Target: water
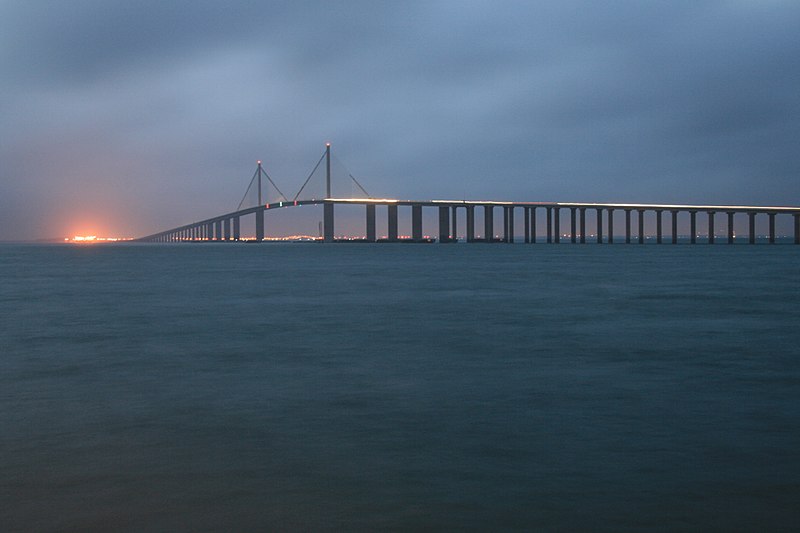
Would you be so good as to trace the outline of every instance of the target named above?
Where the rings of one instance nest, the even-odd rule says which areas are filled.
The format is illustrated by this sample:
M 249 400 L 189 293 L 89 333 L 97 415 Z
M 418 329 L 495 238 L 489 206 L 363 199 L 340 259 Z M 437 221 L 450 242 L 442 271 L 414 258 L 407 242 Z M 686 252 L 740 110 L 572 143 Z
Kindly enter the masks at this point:
M 0 529 L 7 531 L 124 531 L 506 529 L 569 530 L 792 530 L 800 520 L 800 247 L 788 246 L 349 245 L 345 244 L 0 246 Z

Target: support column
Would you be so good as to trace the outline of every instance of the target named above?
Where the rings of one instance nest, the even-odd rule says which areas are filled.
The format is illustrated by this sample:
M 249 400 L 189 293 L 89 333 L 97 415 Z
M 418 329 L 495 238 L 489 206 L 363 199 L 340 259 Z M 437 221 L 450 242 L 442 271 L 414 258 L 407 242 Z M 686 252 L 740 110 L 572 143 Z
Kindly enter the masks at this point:
M 697 211 L 690 211 L 690 244 L 696 244 L 697 229 L 696 228 L 696 215 Z
M 708 244 L 714 244 L 715 240 L 714 222 L 714 218 L 715 212 L 713 211 L 708 211 Z
M 223 228 L 224 240 L 228 241 L 231 240 L 231 223 L 230 225 L 231 220 L 230 218 L 226 218 L 223 222 Z
M 457 222 L 457 206 L 452 206 L 452 242 L 458 242 L 458 237 L 457 233 L 458 229 Z
M 213 223 L 210 222 L 206 224 L 206 230 L 207 234 L 206 236 L 209 241 L 213 240 L 214 236 L 214 230 Z
M 222 222 L 223 221 L 219 220 L 215 222 L 215 240 L 221 240 L 223 239 L 222 230 Z
M 597 237 L 597 243 L 602 245 L 603 241 L 602 234 L 603 236 L 602 225 L 602 208 L 596 208 L 597 220 L 597 231 L 596 229 Z
M 663 210 L 656 210 L 657 242 L 657 244 L 662 244 L 663 240 Z
M 412 207 L 412 239 L 414 242 L 418 242 L 422 240 L 422 206 L 419 204 L 413 204 Z
M 387 223 L 388 229 L 388 233 L 387 237 L 389 242 L 398 242 L 398 208 L 397 204 L 391 204 L 387 206 L 387 213 L 388 219 Z
M 608 242 L 609 244 L 613 244 L 613 213 L 614 209 L 610 208 L 606 211 L 608 211 Z
M 474 205 L 466 205 L 466 232 L 467 230 L 466 238 L 467 242 L 471 243 L 475 241 L 475 226 Z
M 256 222 L 256 241 L 259 242 L 263 241 L 264 235 L 264 218 L 265 212 L 264 208 L 260 208 L 255 212 Z
M 800 245 L 800 214 L 794 214 L 794 244 Z
M 546 207 L 546 215 L 547 237 L 546 242 L 549 244 L 553 242 L 552 237 L 552 207 Z
M 233 237 L 235 241 L 239 241 L 241 236 L 240 233 L 240 218 L 241 217 L 237 216 L 233 218 Z
M 450 236 L 450 208 L 447 206 L 439 206 L 439 243 L 446 243 L 451 241 Z
M 509 243 L 509 206 L 503 206 L 503 243 Z
M 329 202 L 323 203 L 323 242 L 328 243 L 334 242 L 334 204 Z
M 748 212 L 749 220 L 749 244 L 755 244 L 756 240 L 755 227 L 755 220 L 756 212 Z
M 484 224 L 485 242 L 489 243 L 493 242 L 493 205 L 484 205 Z
M 775 224 L 775 217 L 776 213 L 768 213 L 769 219 L 769 243 L 774 245 L 776 239 Z
M 583 244 L 586 242 L 586 208 L 582 207 L 583 208 L 579 208 L 580 214 L 580 243 Z
M 626 245 L 631 243 L 631 209 L 625 209 L 625 234 L 626 236 L 625 241 Z
M 508 223 L 507 242 L 513 245 L 515 236 L 514 233 L 514 206 L 508 206 Z
M 678 244 L 678 227 L 677 223 L 679 210 L 671 210 L 672 238 L 672 244 Z
M 735 212 L 727 212 L 728 218 L 728 244 L 734 244 L 734 218 Z
M 571 237 L 571 243 L 574 244 L 577 242 L 577 238 L 576 215 L 576 208 L 571 206 L 570 211 Z
M 554 242 L 558 244 L 560 241 L 560 207 L 554 207 Z
M 530 243 L 530 207 L 523 207 L 524 217 L 524 243 Z
M 369 242 L 376 242 L 376 205 L 371 203 L 366 205 L 366 240 Z
M 531 243 L 534 244 L 537 242 L 537 238 L 536 231 L 537 233 L 536 214 L 536 207 L 532 207 L 530 210 L 531 214 L 530 220 L 531 224 Z
M 638 244 L 644 244 L 644 215 L 645 211 L 644 209 L 637 210 L 638 216 Z

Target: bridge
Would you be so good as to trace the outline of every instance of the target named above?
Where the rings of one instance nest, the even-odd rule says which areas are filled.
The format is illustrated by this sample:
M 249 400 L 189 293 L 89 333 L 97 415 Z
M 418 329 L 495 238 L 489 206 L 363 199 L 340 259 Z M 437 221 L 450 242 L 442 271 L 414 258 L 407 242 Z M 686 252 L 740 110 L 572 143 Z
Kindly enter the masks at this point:
M 707 217 L 707 244 L 713 244 L 720 238 L 732 245 L 736 238 L 734 219 L 737 214 L 747 215 L 747 243 L 756 244 L 756 217 L 768 217 L 767 242 L 776 243 L 776 219 L 777 215 L 793 217 L 794 244 L 800 244 L 800 207 L 769 206 L 599 203 L 439 200 L 408 200 L 364 198 L 334 198 L 331 193 L 331 148 L 328 142 L 324 153 L 304 184 L 292 200 L 286 199 L 258 161 L 251 185 L 257 180 L 258 199 L 256 205 L 242 209 L 242 201 L 237 210 L 135 239 L 140 242 L 225 241 L 241 241 L 241 217 L 253 216 L 255 220 L 255 242 L 264 241 L 265 214 L 278 209 L 314 205 L 323 205 L 322 242 L 335 242 L 335 207 L 341 205 L 361 205 L 365 207 L 365 237 L 359 240 L 370 242 L 429 242 L 437 239 L 439 243 L 458 242 L 457 234 L 459 210 L 463 209 L 466 219 L 466 242 L 518 242 L 515 233 L 515 214 L 521 212 L 524 220 L 522 242 L 531 244 L 539 242 L 537 230 L 537 212 L 544 212 L 545 235 L 542 242 L 554 244 L 565 242 L 584 244 L 590 242 L 611 244 L 618 242 L 645 244 L 645 218 L 651 211 L 655 216 L 655 237 L 657 245 L 669 242 L 676 245 L 679 241 L 678 224 L 679 216 L 689 216 L 690 228 L 689 243 L 698 243 L 697 214 Z M 326 192 L 324 198 L 299 199 L 300 195 L 324 159 L 325 163 Z M 433 240 L 423 235 L 423 208 L 438 210 L 438 236 Z M 402 207 L 411 209 L 411 238 L 400 238 L 398 209 Z M 386 207 L 388 235 L 379 239 L 376 232 L 377 206 Z M 262 195 L 263 178 L 267 179 L 283 199 L 276 202 L 264 203 Z M 614 235 L 614 213 L 624 216 L 624 235 Z M 476 210 L 483 210 L 483 238 L 476 237 Z M 717 237 L 714 224 L 722 215 L 726 221 L 726 235 Z M 586 221 L 593 211 L 596 218 L 595 233 L 587 236 Z M 495 209 L 502 210 L 502 232 L 495 234 Z M 664 213 L 669 213 L 670 231 L 664 234 Z M 632 227 L 634 212 L 638 228 L 634 238 Z M 569 217 L 568 225 L 562 226 L 562 213 Z M 362 186 L 350 175 L 359 188 L 366 194 Z

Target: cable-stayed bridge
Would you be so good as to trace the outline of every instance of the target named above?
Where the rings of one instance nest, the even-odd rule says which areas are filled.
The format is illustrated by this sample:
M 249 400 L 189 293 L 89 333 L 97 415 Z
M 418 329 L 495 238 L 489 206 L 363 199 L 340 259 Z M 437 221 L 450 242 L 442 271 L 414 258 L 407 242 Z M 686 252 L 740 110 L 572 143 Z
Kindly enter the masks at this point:
M 776 206 L 543 202 L 521 201 L 407 200 L 372 198 L 355 178 L 348 173 L 350 184 L 359 190 L 363 198 L 337 197 L 333 194 L 331 168 L 331 148 L 330 143 L 296 195 L 290 200 L 280 190 L 259 161 L 247 190 L 236 210 L 136 239 L 142 242 L 218 241 L 239 241 L 244 239 L 241 229 L 241 218 L 253 216 L 255 220 L 255 242 L 262 242 L 265 238 L 265 216 L 274 210 L 307 205 L 323 205 L 321 240 L 335 243 L 335 206 L 340 205 L 365 205 L 365 228 L 363 242 L 457 242 L 459 210 L 465 210 L 465 242 L 517 242 L 515 216 L 521 212 L 523 219 L 522 243 L 611 243 L 618 242 L 643 244 L 646 240 L 645 225 L 647 218 L 655 218 L 655 242 L 677 244 L 679 240 L 678 225 L 679 217 L 689 216 L 689 243 L 705 242 L 712 245 L 719 240 L 732 244 L 746 234 L 746 243 L 757 243 L 756 218 L 766 217 L 768 222 L 767 243 L 776 243 L 776 216 L 793 216 L 793 242 L 800 245 L 800 207 Z M 438 236 L 430 239 L 423 234 L 423 208 L 438 210 Z M 319 199 L 307 187 L 324 163 L 325 189 Z M 401 237 L 398 212 L 401 207 L 411 210 L 410 238 Z M 376 232 L 377 207 L 385 208 L 387 219 L 387 234 L 379 239 Z M 698 239 L 698 214 L 706 219 L 706 237 Z M 615 213 L 624 218 L 624 233 L 615 236 Z M 736 215 L 746 216 L 746 231 L 736 231 Z M 586 222 L 593 213 L 595 218 L 594 235 L 587 235 Z M 264 201 L 264 187 L 278 194 L 275 202 Z M 495 209 L 502 210 L 502 228 L 495 228 Z M 723 234 L 717 234 L 716 223 L 720 217 L 725 222 Z M 255 205 L 244 207 L 249 194 L 256 195 Z M 482 217 L 482 228 L 476 228 L 476 210 Z M 669 228 L 665 229 L 664 214 L 668 215 Z M 537 228 L 538 218 L 544 218 L 539 222 L 544 228 Z

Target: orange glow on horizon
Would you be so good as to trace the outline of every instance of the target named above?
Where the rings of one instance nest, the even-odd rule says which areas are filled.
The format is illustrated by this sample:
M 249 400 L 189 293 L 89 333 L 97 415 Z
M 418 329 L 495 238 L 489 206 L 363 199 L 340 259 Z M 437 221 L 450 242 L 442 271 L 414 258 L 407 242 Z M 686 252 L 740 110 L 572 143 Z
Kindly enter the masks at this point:
M 89 243 L 112 242 L 116 242 L 121 241 L 132 240 L 132 238 L 108 237 L 99 237 L 95 235 L 76 235 L 70 238 L 68 237 L 64 238 L 64 242 L 81 243 Z

